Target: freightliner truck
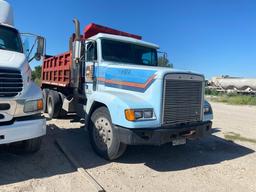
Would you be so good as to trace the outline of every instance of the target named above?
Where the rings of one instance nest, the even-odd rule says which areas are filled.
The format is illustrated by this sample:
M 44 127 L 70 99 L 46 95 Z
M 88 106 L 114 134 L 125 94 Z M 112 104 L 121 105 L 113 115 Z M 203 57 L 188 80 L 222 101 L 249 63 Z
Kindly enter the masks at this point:
M 39 61 L 44 51 L 44 40 L 42 37 L 38 37 L 31 34 L 24 34 L 24 36 L 35 37 L 35 48 L 37 45 L 37 50 L 34 56 L 28 56 L 32 49 L 28 49 L 23 46 L 20 33 L 13 25 L 13 13 L 10 5 L 5 1 L 0 0 L 0 144 L 9 144 L 22 152 L 36 152 L 40 147 L 41 141 L 41 137 L 46 134 L 46 124 L 45 119 L 41 117 L 43 106 L 42 94 L 40 88 L 33 83 L 31 79 L 31 70 L 29 64 L 34 58 Z
M 83 34 L 80 34 L 80 27 L 78 19 L 74 19 L 75 27 L 75 32 L 71 37 L 69 43 L 69 51 L 59 55 L 45 57 L 42 66 L 42 86 L 45 103 L 44 109 L 51 118 L 58 118 L 68 112 L 75 112 L 84 118 L 88 129 L 92 146 L 96 153 L 108 160 L 112 160 L 121 156 L 126 149 L 127 145 L 158 145 L 169 143 L 175 145 L 184 144 L 186 140 L 200 138 L 211 133 L 212 110 L 210 104 L 204 100 L 204 76 L 200 74 L 158 66 L 158 46 L 142 40 L 141 36 L 127 33 L 92 23 L 85 27 Z

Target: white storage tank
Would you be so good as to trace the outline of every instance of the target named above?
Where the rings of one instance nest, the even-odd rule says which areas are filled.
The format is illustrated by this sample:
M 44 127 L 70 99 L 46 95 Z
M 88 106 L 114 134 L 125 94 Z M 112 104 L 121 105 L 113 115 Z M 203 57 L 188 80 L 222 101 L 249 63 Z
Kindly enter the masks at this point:
M 3 0 L 0 0 L 0 23 L 3 24 L 9 25 L 12 26 L 14 25 L 13 18 L 13 12 L 12 8 L 9 3 Z
M 212 80 L 213 84 L 216 86 L 221 88 L 225 90 L 234 90 L 250 92 L 255 92 L 256 90 L 256 78 L 248 78 L 230 77 L 214 77 Z

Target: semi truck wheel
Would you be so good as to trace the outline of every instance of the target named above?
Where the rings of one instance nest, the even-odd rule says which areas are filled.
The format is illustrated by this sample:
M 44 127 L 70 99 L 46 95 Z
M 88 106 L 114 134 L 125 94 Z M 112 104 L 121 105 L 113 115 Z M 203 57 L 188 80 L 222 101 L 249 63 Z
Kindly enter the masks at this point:
M 106 107 L 100 107 L 94 111 L 91 117 L 91 122 L 89 128 L 90 140 L 93 148 L 96 153 L 107 160 L 112 160 L 116 159 L 122 155 L 125 151 L 126 149 L 126 145 L 120 142 L 118 133 L 112 123 L 109 111 Z
M 38 151 L 40 149 L 41 145 L 42 137 L 37 137 L 39 138 L 35 138 L 27 140 L 14 143 L 11 144 L 11 150 L 18 153 L 34 153 Z
M 59 95 L 58 92 L 54 91 L 52 91 L 50 90 L 48 94 L 47 101 L 47 106 L 48 114 L 50 118 L 58 118 L 60 114 L 62 106 L 62 103 Z
M 44 89 L 42 90 L 43 102 L 43 112 L 46 113 L 47 113 L 47 99 L 49 90 L 48 89 Z

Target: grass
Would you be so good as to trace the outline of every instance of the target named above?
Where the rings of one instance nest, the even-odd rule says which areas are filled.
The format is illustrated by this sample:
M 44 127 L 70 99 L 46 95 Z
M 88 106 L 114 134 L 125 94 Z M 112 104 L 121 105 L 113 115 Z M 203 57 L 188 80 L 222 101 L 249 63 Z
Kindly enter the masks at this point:
M 207 95 L 216 96 L 220 95 L 220 94 L 217 90 L 213 89 L 206 88 L 205 91 L 206 96 Z
M 254 139 L 243 137 L 239 134 L 231 132 L 227 133 L 224 134 L 225 139 L 233 141 L 237 141 L 248 142 L 256 144 L 256 139 Z
M 211 101 L 227 103 L 227 104 L 238 105 L 256 105 L 256 98 L 255 96 L 241 95 L 221 95 L 211 98 Z
M 211 96 L 210 99 L 212 101 L 217 102 L 221 102 L 234 105 L 256 105 L 256 96 L 250 95 L 243 95 L 235 93 L 228 93 L 230 94 L 218 92 L 215 90 L 206 89 L 205 93 L 207 96 Z

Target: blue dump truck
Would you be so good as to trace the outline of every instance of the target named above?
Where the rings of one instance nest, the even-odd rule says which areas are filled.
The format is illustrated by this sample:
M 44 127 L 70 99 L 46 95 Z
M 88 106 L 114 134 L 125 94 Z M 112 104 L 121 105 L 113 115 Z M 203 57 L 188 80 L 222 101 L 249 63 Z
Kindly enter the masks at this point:
M 70 39 L 70 51 L 56 56 L 47 56 L 44 60 L 42 68 L 42 87 L 45 105 L 44 109 L 51 118 L 57 118 L 67 112 L 75 112 L 85 119 L 86 125 L 89 132 L 91 144 L 96 153 L 108 160 L 113 160 L 119 157 L 125 152 L 127 145 L 161 145 L 167 143 L 175 145 L 185 144 L 187 139 L 197 139 L 211 134 L 212 120 L 213 116 L 210 104 L 204 100 L 205 79 L 203 75 L 186 71 L 175 70 L 169 67 L 160 67 L 158 63 L 158 46 L 142 40 L 140 36 L 131 34 L 91 23 L 85 28 L 81 36 L 79 21 L 75 19 L 75 32 Z

